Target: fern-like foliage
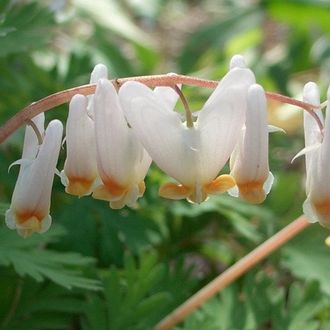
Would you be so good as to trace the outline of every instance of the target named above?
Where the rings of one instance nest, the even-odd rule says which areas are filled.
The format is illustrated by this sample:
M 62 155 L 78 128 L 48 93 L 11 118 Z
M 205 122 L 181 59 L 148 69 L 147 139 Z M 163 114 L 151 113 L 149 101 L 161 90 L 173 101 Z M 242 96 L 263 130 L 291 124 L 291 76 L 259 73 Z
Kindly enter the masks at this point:
M 187 330 L 248 330 L 263 329 L 284 330 L 282 329 L 293 330 L 303 329 L 312 330 L 325 330 L 329 328 L 330 322 L 330 315 L 327 311 L 329 307 L 329 300 L 321 296 L 317 283 L 311 283 L 307 285 L 303 285 L 296 282 L 290 286 L 287 292 L 282 288 L 276 286 L 273 280 L 261 274 L 261 279 L 251 274 L 245 278 L 242 289 L 240 289 L 238 284 L 232 285 L 217 296 L 205 304 L 188 318 L 181 327 L 175 327 L 176 330 L 182 329 Z
M 61 252 L 45 248 L 47 245 L 60 239 L 65 233 L 63 229 L 54 227 L 47 233 L 43 235 L 34 235 L 28 239 L 23 239 L 14 232 L 10 231 L 3 224 L 0 228 L 0 266 L 7 267 L 12 266 L 19 276 L 29 276 L 39 282 L 48 279 L 57 284 L 66 288 L 70 289 L 74 287 L 93 290 L 97 290 L 101 288 L 99 281 L 87 278 L 82 274 L 85 267 L 93 265 L 94 259 L 89 257 L 83 256 L 77 253 L 73 253 Z
M 124 269 L 113 268 L 107 271 L 102 274 L 102 280 L 104 287 L 104 291 L 100 294 L 96 294 L 90 293 L 82 324 L 84 330 L 106 330 L 110 329 L 115 330 L 143 330 L 150 329 L 163 317 L 176 306 L 186 299 L 192 293 L 192 287 L 197 283 L 190 277 L 190 271 L 184 268 L 182 264 L 171 268 L 163 263 L 157 263 L 157 258 L 156 254 L 151 253 L 142 255 L 137 264 L 132 256 L 125 256 Z

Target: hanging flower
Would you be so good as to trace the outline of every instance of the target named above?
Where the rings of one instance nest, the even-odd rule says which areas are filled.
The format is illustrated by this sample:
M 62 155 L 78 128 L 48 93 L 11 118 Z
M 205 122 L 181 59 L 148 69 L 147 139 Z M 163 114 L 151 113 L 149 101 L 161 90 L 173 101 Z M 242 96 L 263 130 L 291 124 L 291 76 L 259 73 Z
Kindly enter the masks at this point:
M 69 107 L 69 113 L 66 125 L 66 143 L 67 157 L 64 165 L 64 169 L 61 173 L 61 180 L 65 187 L 67 193 L 81 197 L 82 196 L 90 195 L 95 187 L 98 183 L 98 175 L 96 161 L 96 152 L 94 126 L 93 95 L 85 96 L 77 94 L 71 100 Z M 98 80 L 103 78 L 106 79 L 108 75 L 106 66 L 99 64 L 95 66 L 91 75 L 90 83 L 97 83 Z
M 115 87 L 107 80 L 102 79 L 98 82 L 94 100 L 94 107 L 97 161 L 98 171 L 102 181 L 102 185 L 95 189 L 93 193 L 94 198 L 109 201 L 112 208 L 119 209 L 126 205 L 132 207 L 136 205 L 137 199 L 143 195 L 145 190 L 144 179 L 151 163 L 151 159 L 142 146 L 127 123 L 122 110 Z
M 20 171 L 13 194 L 10 208 L 6 212 L 5 219 L 7 226 L 11 229 L 16 229 L 21 236 L 26 237 L 30 235 L 34 232 L 42 233 L 48 230 L 51 224 L 51 216 L 49 215 L 51 191 L 55 171 L 61 144 L 63 127 L 61 122 L 57 120 L 53 120 L 48 126 L 42 144 L 38 147 L 36 138 L 30 127 L 27 127 L 25 137 L 23 153 L 23 158 L 15 164 L 20 164 Z M 34 121 L 40 132 L 43 132 L 43 114 L 34 119 Z
M 306 162 L 306 188 L 307 198 L 303 205 L 303 209 L 305 214 L 311 222 L 318 222 L 325 227 L 330 228 L 330 174 L 329 170 L 330 158 L 330 106 L 329 102 L 330 92 L 330 88 L 328 91 L 328 101 L 325 119 L 323 136 L 318 125 L 313 117 L 305 111 L 304 118 L 305 142 L 306 148 L 297 155 L 305 154 Z M 304 86 L 304 101 L 316 105 L 320 105 L 320 99 L 318 87 L 315 83 L 310 82 Z M 314 111 L 323 124 L 323 116 L 321 110 Z
M 64 165 L 64 169 L 61 174 L 62 182 L 65 184 L 67 193 L 81 197 L 82 196 L 91 194 L 98 176 L 96 162 L 94 122 L 88 115 L 87 110 L 87 97 L 77 94 L 72 99 L 69 106 L 69 113 L 66 125 L 66 143 L 67 157 Z
M 238 142 L 231 156 L 230 161 L 231 174 L 235 179 L 237 186 L 228 192 L 234 196 L 255 204 L 262 203 L 265 199 L 270 190 L 273 180 L 273 176 L 269 170 L 268 157 L 268 139 L 267 110 L 265 93 L 263 89 L 260 85 L 254 84 L 248 89 L 248 96 L 246 118 L 245 124 L 243 128 Z
M 228 175 L 217 176 L 227 161 L 235 145 L 244 122 L 245 117 L 247 90 L 255 81 L 254 74 L 247 68 L 235 68 L 224 77 L 199 113 L 196 121 L 192 123 L 192 116 L 187 119 L 187 123 L 183 123 L 179 114 L 173 111 L 164 100 L 160 98 L 149 88 L 139 82 L 127 82 L 120 88 L 119 95 L 128 122 L 147 151 L 160 169 L 175 179 L 178 183 L 168 183 L 160 187 L 159 194 L 163 197 L 173 199 L 181 199 L 186 198 L 190 201 L 199 203 L 205 200 L 209 194 L 216 194 L 224 192 L 235 185 L 234 179 Z

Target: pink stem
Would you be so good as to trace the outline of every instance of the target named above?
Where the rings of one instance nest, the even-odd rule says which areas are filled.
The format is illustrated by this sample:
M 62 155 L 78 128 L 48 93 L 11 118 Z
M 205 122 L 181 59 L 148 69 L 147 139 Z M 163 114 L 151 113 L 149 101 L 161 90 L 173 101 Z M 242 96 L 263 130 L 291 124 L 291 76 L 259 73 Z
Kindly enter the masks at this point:
M 7 121 L 4 125 L 0 127 L 0 144 L 6 140 L 9 136 L 29 119 L 31 119 L 40 113 L 47 111 L 55 107 L 70 101 L 75 94 L 89 95 L 95 93 L 96 84 L 88 84 L 58 92 L 48 96 L 38 101 L 32 103 L 17 113 Z M 208 80 L 188 76 L 172 74 L 163 75 L 141 76 L 116 79 L 112 80 L 115 85 L 119 86 L 128 81 L 138 81 L 147 85 L 150 87 L 163 86 L 174 86 L 178 84 L 183 84 L 208 88 L 214 88 L 218 85 L 218 81 Z M 267 97 L 278 101 L 291 104 L 302 108 L 309 111 L 318 108 L 316 106 L 275 93 L 266 92 Z
M 310 225 L 310 224 L 304 216 L 298 218 L 259 246 L 221 274 L 195 294 L 180 306 L 158 323 L 154 328 L 154 330 L 169 330 L 183 320 L 206 301 L 228 286 L 262 260 L 298 234 Z

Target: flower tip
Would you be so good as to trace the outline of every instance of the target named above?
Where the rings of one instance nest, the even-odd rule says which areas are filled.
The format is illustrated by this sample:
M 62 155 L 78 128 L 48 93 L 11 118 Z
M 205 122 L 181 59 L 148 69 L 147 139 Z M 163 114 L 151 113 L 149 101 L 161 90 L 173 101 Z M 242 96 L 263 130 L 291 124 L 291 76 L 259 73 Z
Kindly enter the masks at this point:
M 257 84 L 252 84 L 249 88 L 248 92 L 250 97 L 253 98 L 253 97 L 257 98 L 263 96 L 265 92 L 264 91 L 264 90 L 261 85 Z
M 263 183 L 255 182 L 249 182 L 238 186 L 239 190 L 239 197 L 244 200 L 252 204 L 261 204 L 266 198 L 266 192 L 265 192 L 263 187 Z
M 303 90 L 303 99 L 305 102 L 317 105 L 319 105 L 320 101 L 320 94 L 319 89 L 316 83 L 312 82 L 309 82 L 305 84 Z
M 107 67 L 103 64 L 97 64 L 94 68 L 91 74 L 90 83 L 97 83 L 98 81 L 99 80 L 103 78 L 103 79 L 107 79 L 108 77 L 108 71 Z
M 81 94 L 75 94 L 72 98 L 70 102 L 70 109 L 72 106 L 72 109 L 85 109 L 87 105 L 87 97 Z
M 241 55 L 235 55 L 231 58 L 229 67 L 230 69 L 231 70 L 235 68 L 246 68 L 247 66 L 244 57 Z

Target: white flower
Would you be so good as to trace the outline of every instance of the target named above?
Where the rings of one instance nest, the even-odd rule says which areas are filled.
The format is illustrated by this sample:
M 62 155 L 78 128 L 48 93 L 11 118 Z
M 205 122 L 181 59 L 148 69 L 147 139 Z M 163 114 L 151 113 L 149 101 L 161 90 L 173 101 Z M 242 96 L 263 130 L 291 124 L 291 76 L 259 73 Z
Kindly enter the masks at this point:
M 16 229 L 21 236 L 26 237 L 35 232 L 43 233 L 49 229 L 51 222 L 51 216 L 49 215 L 51 191 L 55 171 L 61 144 L 63 127 L 61 122 L 57 120 L 53 120 L 48 126 L 42 143 L 38 149 L 37 140 L 33 135 L 32 129 L 27 126 L 24 144 L 23 155 L 24 158 L 18 162 L 21 166 L 19 174 L 13 194 L 10 209 L 6 211 L 5 219 L 7 226 L 11 229 Z M 33 120 L 41 133 L 43 130 L 43 115 Z
M 231 174 L 235 179 L 236 183 L 236 190 L 229 191 L 230 194 L 241 197 L 242 199 L 255 204 L 263 202 L 271 187 L 273 180 L 273 175 L 269 172 L 268 155 L 268 140 L 267 109 L 265 93 L 263 89 L 260 85 L 254 84 L 248 89 L 248 102 L 245 125 L 242 130 L 241 136 L 231 156 L 230 162 Z
M 71 100 L 69 107 L 69 113 L 66 125 L 66 143 L 67 157 L 64 165 L 64 169 L 61 174 L 62 180 L 66 187 L 66 192 L 73 195 L 81 196 L 88 195 L 92 192 L 95 183 L 98 177 L 96 161 L 94 122 L 89 116 L 87 112 L 87 97 L 77 94 Z
M 67 157 L 65 162 L 64 169 L 61 173 L 61 181 L 66 187 L 66 192 L 79 197 L 89 195 L 98 183 L 99 180 L 98 175 L 96 161 L 96 147 L 95 143 L 93 100 L 94 95 L 85 96 L 77 94 L 71 100 L 69 107 L 69 113 L 66 125 L 66 141 Z M 96 83 L 100 79 L 106 79 L 108 75 L 106 66 L 99 64 L 94 67 L 91 76 L 90 83 Z
M 160 196 L 172 199 L 179 199 L 186 198 L 191 201 L 199 203 L 205 200 L 209 194 L 215 194 L 223 192 L 235 185 L 233 178 L 227 174 L 216 177 L 227 161 L 236 143 L 245 119 L 246 101 L 248 87 L 255 82 L 254 74 L 248 69 L 244 68 L 234 68 L 221 81 L 200 112 L 194 126 L 189 128 L 182 122 L 181 118 L 166 101 L 146 86 L 137 82 L 127 82 L 119 89 L 119 96 L 125 112 L 126 117 L 130 125 L 145 148 L 160 169 L 178 181 L 178 184 L 168 182 L 159 189 Z
M 312 223 L 318 221 L 322 226 L 330 228 L 330 173 L 329 169 L 330 159 L 330 104 L 329 100 L 330 96 L 330 87 L 328 93 L 328 101 L 325 119 L 323 136 L 315 120 L 309 113 L 305 112 L 304 117 L 305 141 L 306 148 L 300 154 L 304 153 L 306 158 L 306 188 L 307 198 L 303 206 L 304 213 Z M 304 86 L 304 101 L 312 104 L 319 105 L 320 101 L 319 91 L 317 85 L 310 82 Z M 319 119 L 323 124 L 323 117 L 320 110 L 314 110 Z
M 127 206 L 134 207 L 138 198 L 142 196 L 145 190 L 144 179 L 151 163 L 151 159 L 135 136 L 132 130 L 128 125 L 119 102 L 118 95 L 113 85 L 108 80 L 99 80 L 94 98 L 94 107 L 97 161 L 98 171 L 103 184 L 97 188 L 93 193 L 93 197 L 95 198 L 109 201 L 112 208 L 117 209 Z

